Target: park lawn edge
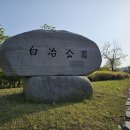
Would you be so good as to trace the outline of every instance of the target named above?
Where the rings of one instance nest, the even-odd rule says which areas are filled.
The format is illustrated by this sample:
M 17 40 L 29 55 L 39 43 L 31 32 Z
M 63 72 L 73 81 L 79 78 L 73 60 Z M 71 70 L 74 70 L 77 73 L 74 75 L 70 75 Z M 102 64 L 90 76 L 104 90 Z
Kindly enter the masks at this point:
M 118 124 L 123 123 L 124 121 L 125 109 L 125 103 L 127 96 L 127 91 L 130 86 L 130 78 L 124 80 L 108 81 L 103 81 L 93 82 L 94 95 L 92 99 L 90 100 L 85 100 L 78 102 L 73 102 L 46 104 L 41 102 L 37 102 L 29 101 L 25 99 L 22 93 L 22 88 L 2 89 L 0 89 L 0 130 L 22 130 L 20 129 L 28 130 L 32 129 L 33 130 L 85 130 L 113 130 L 118 129 Z

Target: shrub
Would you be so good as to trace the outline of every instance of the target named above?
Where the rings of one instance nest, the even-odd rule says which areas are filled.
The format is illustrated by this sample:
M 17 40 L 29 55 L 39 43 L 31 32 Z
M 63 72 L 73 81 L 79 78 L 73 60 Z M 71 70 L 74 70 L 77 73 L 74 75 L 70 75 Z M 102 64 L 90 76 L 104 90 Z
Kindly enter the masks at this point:
M 89 75 L 88 76 L 89 80 L 92 81 L 98 81 L 113 80 L 117 80 L 124 79 L 129 77 L 129 74 L 124 72 L 119 72 L 105 71 L 97 71 Z
M 23 87 L 22 86 L 22 77 L 15 77 L 17 76 L 13 77 L 9 76 L 5 76 L 1 71 L 0 73 L 0 89 L 9 88 Z
M 110 68 L 106 66 L 102 67 L 101 66 L 99 70 L 102 71 L 110 71 Z

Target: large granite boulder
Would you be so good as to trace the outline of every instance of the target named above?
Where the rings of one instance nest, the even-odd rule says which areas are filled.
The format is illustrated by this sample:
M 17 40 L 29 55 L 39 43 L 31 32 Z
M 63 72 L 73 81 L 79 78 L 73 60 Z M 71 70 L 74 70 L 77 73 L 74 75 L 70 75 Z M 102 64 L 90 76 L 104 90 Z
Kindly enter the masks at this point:
M 87 99 L 92 97 L 93 93 L 92 85 L 91 84 L 87 77 L 83 76 L 38 76 L 36 77 L 29 77 L 24 80 L 24 93 L 27 99 L 30 99 L 38 101 L 51 102 L 58 102 L 69 101 Z
M 94 71 L 100 67 L 101 61 L 101 55 L 99 49 L 96 44 L 92 41 L 80 35 L 73 33 L 65 31 L 55 31 L 51 30 L 47 31 L 40 29 L 42 30 L 36 30 L 27 32 L 8 38 L 2 45 L 0 49 L 0 65 L 2 69 L 6 75 L 28 76 L 53 75 L 86 75 L 93 72 Z

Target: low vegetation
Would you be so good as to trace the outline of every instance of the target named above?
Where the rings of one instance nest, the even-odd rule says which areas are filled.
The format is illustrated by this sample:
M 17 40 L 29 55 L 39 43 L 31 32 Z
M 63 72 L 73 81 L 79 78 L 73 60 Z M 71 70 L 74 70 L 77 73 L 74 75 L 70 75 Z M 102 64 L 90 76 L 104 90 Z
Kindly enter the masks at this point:
M 98 81 L 113 80 L 124 79 L 129 77 L 129 74 L 124 72 L 114 72 L 110 71 L 110 69 L 106 67 L 101 67 L 100 70 L 97 71 L 89 75 L 88 77 L 90 80 L 91 81 Z M 0 68 L 0 89 L 13 88 L 15 88 L 22 87 L 23 83 L 23 78 L 21 77 L 13 76 L 15 77 L 9 76 L 5 76 L 1 70 Z
M 16 77 L 9 76 L 5 76 L 1 70 L 0 73 L 0 89 L 11 88 L 23 87 L 22 86 L 22 79 L 23 78 L 19 77 L 14 76 Z
M 0 130 L 117 130 L 118 128 L 118 124 L 123 122 L 124 120 L 125 108 L 125 103 L 127 95 L 127 90 L 130 85 L 130 79 L 127 79 L 123 80 L 109 81 L 93 82 L 94 93 L 94 97 L 90 100 L 85 100 L 81 102 L 58 103 L 58 104 L 52 103 L 54 104 L 45 104 L 41 102 L 37 102 L 27 101 L 23 95 L 22 92 L 22 88 L 2 89 L 0 89 Z
M 124 79 L 129 77 L 129 74 L 124 72 L 120 72 L 106 71 L 95 71 L 95 72 L 89 75 L 88 77 L 90 80 L 91 81 L 98 81 L 113 80 L 117 80 Z

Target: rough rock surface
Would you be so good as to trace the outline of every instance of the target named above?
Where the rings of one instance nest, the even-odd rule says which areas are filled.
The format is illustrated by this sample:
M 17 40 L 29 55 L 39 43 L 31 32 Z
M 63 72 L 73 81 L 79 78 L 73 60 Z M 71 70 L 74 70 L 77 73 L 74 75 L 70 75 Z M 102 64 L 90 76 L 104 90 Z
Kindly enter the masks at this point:
M 41 29 L 39 30 L 35 30 L 23 33 L 9 38 L 4 42 L 0 48 L 0 65 L 4 73 L 11 76 L 13 75 L 20 76 L 30 76 L 57 75 L 70 75 L 75 76 L 75 75 L 79 76 L 84 75 L 91 73 L 100 67 L 101 63 L 101 55 L 99 49 L 96 44 L 92 41 L 80 35 L 73 33 L 65 31 L 56 31 L 52 30 L 46 31 Z
M 29 77 L 25 79 L 24 86 L 24 91 L 25 95 L 27 98 L 39 101 L 50 102 L 59 102 L 66 101 L 81 100 L 86 98 L 90 98 L 93 94 L 93 91 L 92 86 L 90 82 L 87 78 L 88 77 L 82 76 L 40 76 L 38 77 Z

